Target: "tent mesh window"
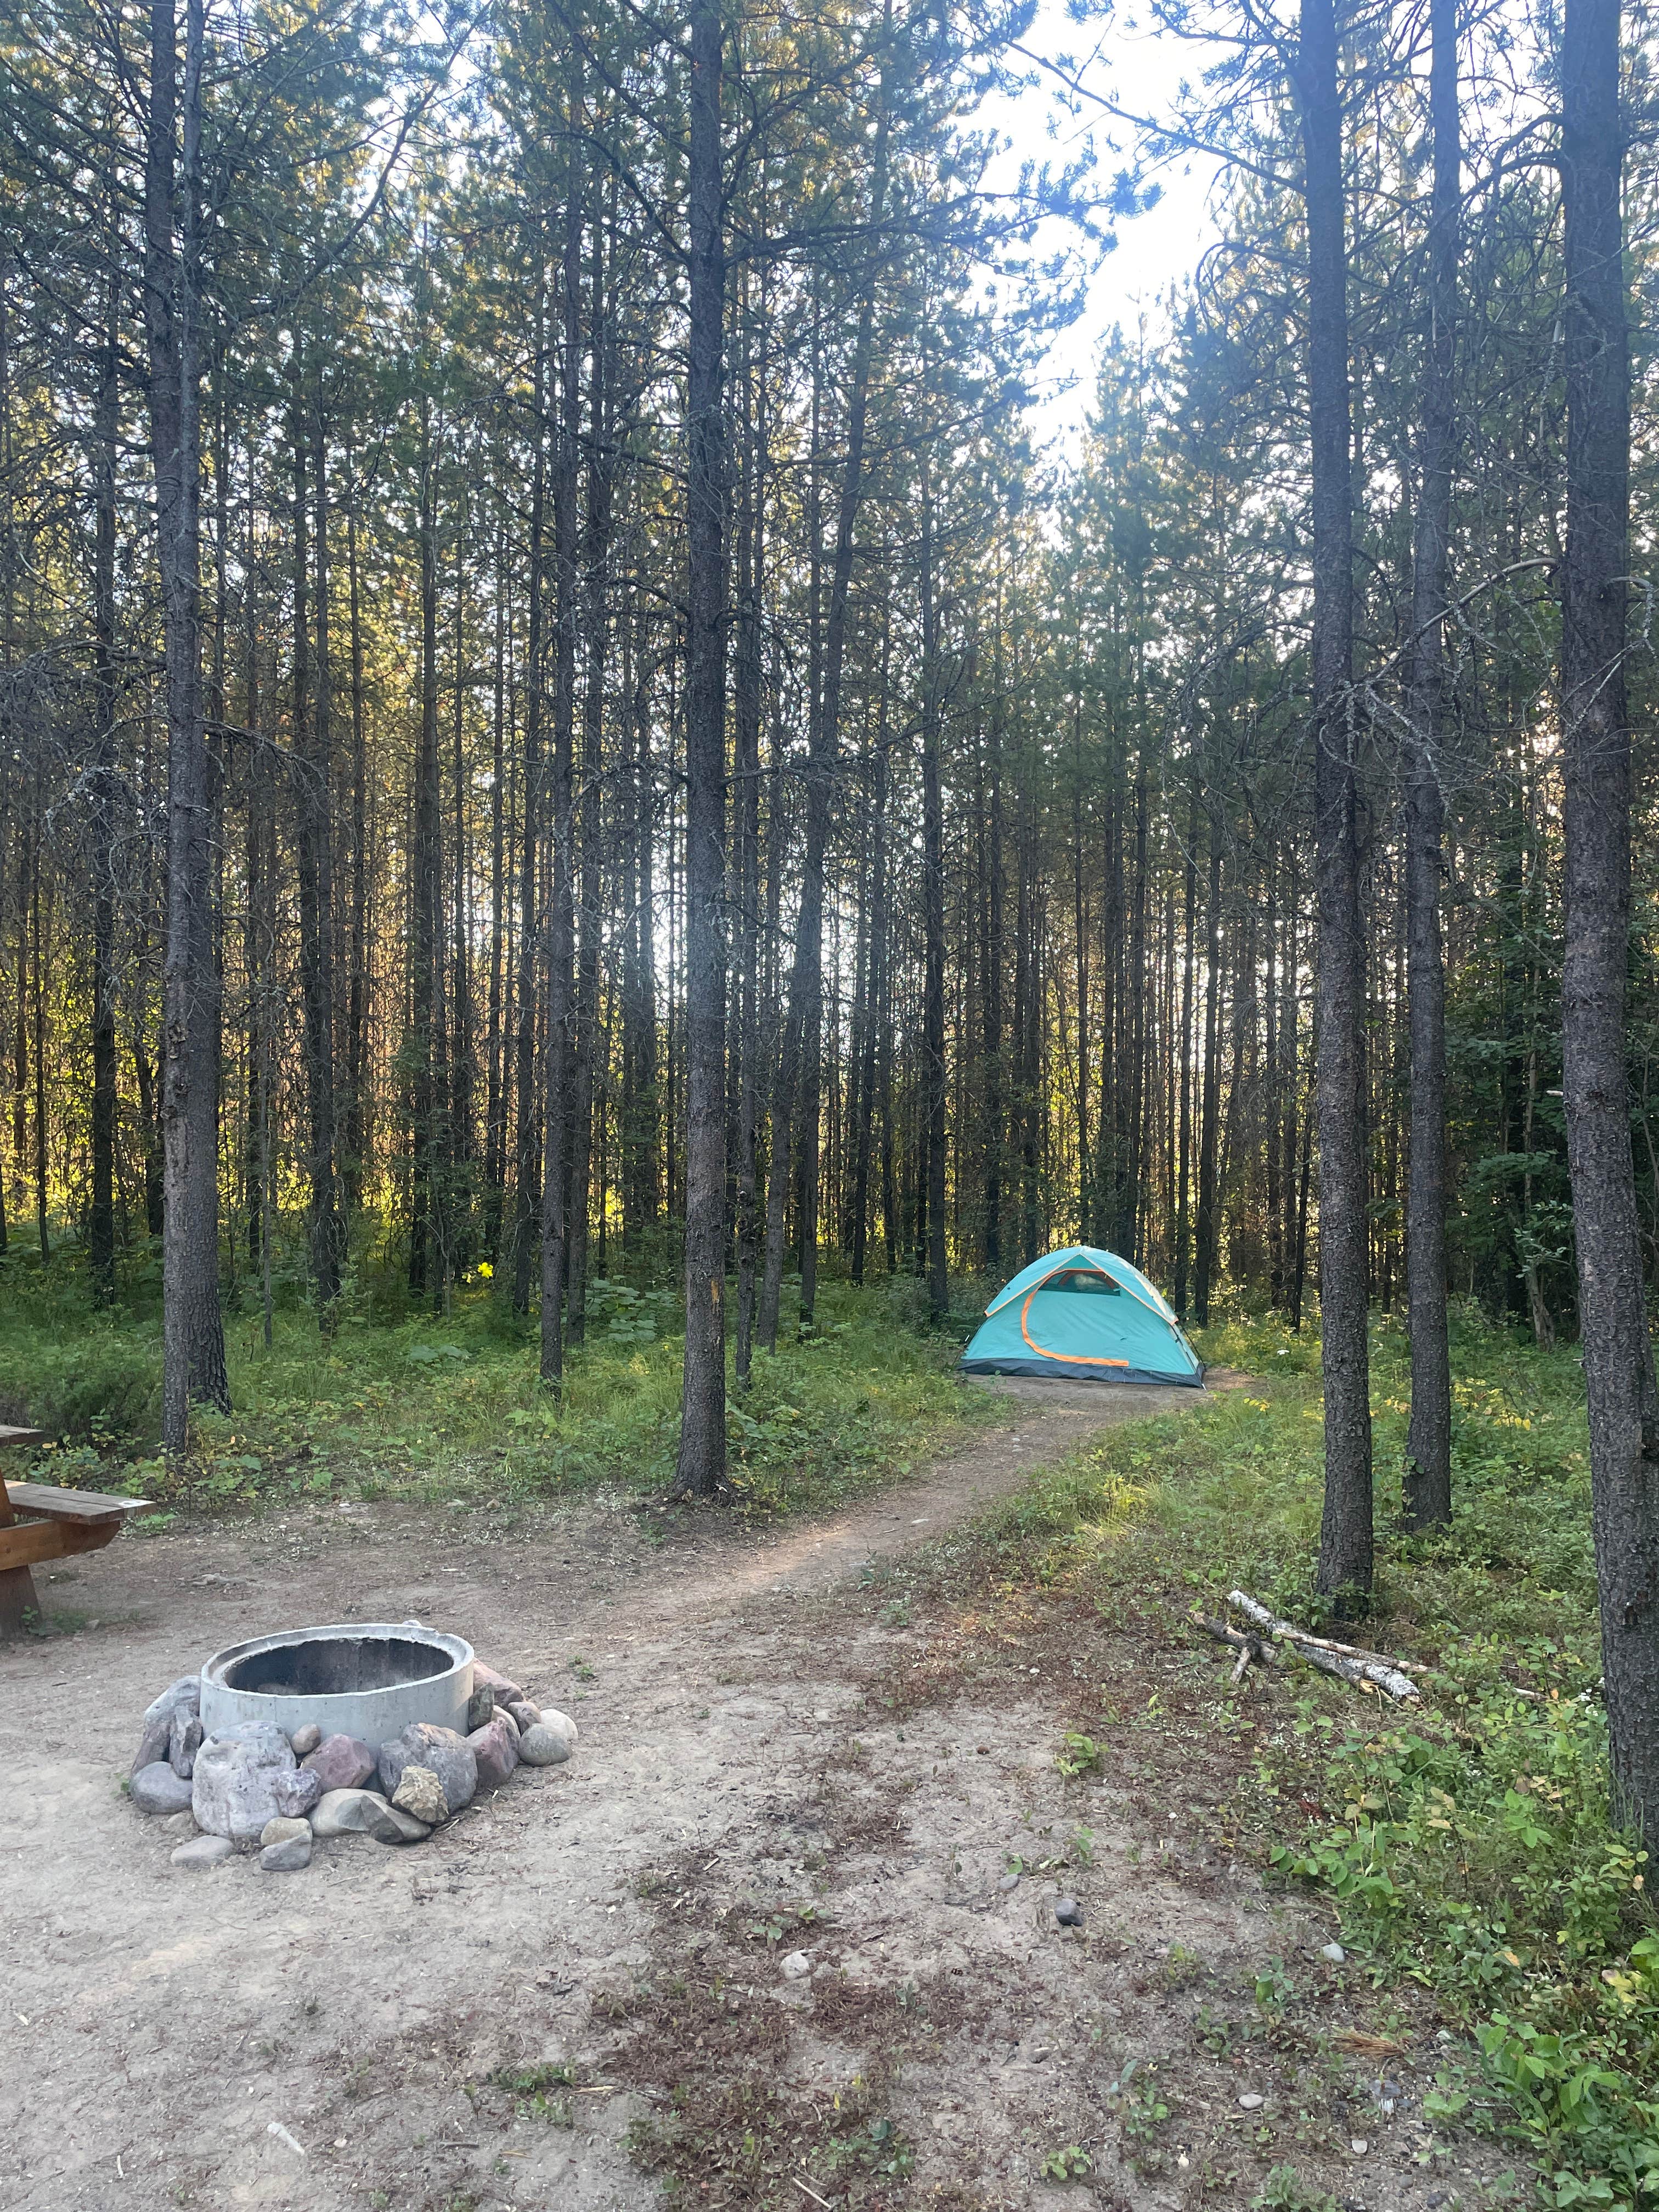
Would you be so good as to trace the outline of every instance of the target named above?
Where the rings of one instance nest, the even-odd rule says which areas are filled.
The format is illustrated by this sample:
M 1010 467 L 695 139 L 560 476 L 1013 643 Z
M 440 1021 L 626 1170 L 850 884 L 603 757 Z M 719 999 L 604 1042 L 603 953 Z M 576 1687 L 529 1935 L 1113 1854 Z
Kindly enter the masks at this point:
M 1091 1270 L 1070 1267 L 1045 1280 L 1039 1286 L 1043 1291 L 1083 1293 L 1095 1295 L 1121 1296 L 1121 1285 L 1109 1275 Z

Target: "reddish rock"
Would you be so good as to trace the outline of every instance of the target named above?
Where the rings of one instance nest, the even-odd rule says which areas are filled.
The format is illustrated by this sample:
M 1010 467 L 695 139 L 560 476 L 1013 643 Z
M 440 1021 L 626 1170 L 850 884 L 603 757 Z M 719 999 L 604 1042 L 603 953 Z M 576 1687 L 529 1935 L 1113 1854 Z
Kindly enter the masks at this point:
M 468 1735 L 466 1741 L 475 1755 L 478 1787 L 495 1788 L 506 1781 L 519 1764 L 516 1742 L 506 1714 L 498 1714 L 489 1722 Z
M 475 1659 L 473 1669 L 474 1688 L 487 1685 L 493 1692 L 497 1707 L 521 1701 L 524 1692 L 520 1686 L 484 1662 Z
M 300 1762 L 305 1770 L 318 1774 L 322 1794 L 338 1790 L 359 1788 L 368 1782 L 375 1772 L 378 1762 L 377 1751 L 365 1741 L 340 1733 L 326 1737 Z

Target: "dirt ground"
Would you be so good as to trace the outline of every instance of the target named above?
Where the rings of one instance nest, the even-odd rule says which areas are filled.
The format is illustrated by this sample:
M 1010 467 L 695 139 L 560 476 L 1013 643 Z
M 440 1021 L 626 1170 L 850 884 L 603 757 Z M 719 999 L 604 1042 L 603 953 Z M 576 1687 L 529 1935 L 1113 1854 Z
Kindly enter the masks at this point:
M 1158 1749 L 1071 1781 L 1054 1765 L 1084 1672 L 1159 1673 L 1172 1700 L 1215 1698 L 1219 1654 L 1079 1644 L 1058 1619 L 1031 1636 L 934 1607 L 902 1571 L 988 1501 L 1106 1423 L 1193 1406 L 1196 1393 L 1012 1386 L 1006 1419 L 951 1459 L 834 1518 L 770 1534 L 605 1499 L 523 1515 L 344 1506 L 123 1539 L 42 1590 L 82 1625 L 0 1653 L 0 1858 L 7 1883 L 0 1932 L 0 2203 L 10 2212 L 162 2206 L 617 2212 L 674 2201 L 718 2205 L 1241 2207 L 1287 2159 L 1349 2205 L 1407 2212 L 1481 2200 L 1493 2179 L 1481 2161 L 1432 2149 L 1419 2110 L 1432 2061 L 1404 2031 L 1376 2033 L 1362 1978 L 1318 1956 L 1333 1929 L 1297 1915 L 1195 1832 L 1158 1771 Z M 120 1787 L 148 1699 L 222 1644 L 286 1625 L 409 1617 L 453 1632 L 581 1725 L 570 1764 L 518 1777 L 410 1851 L 356 1838 L 319 1845 L 303 1875 L 265 1875 L 248 1859 L 201 1875 L 171 1868 L 175 1832 L 133 1812 Z M 1207 1794 L 1201 1747 L 1182 1803 Z M 1079 1901 L 1081 1926 L 1057 1924 L 1059 1895 Z M 956 1663 L 983 1643 L 990 1670 Z

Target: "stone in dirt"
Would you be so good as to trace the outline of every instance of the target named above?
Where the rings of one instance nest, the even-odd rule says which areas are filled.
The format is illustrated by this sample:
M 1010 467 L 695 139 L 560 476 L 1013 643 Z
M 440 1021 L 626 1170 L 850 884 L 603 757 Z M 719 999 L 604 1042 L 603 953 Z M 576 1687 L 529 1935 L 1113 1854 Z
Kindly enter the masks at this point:
M 512 1726 L 508 1715 L 498 1712 L 489 1723 L 468 1734 L 467 1741 L 474 1753 L 479 1789 L 498 1787 L 508 1778 L 519 1763 L 516 1733 L 508 1733 Z
M 564 1715 L 549 1708 L 540 1720 L 521 1732 L 519 1746 L 520 1759 L 526 1764 L 542 1766 L 562 1763 L 569 1758 L 579 1739 L 575 1723 Z
M 191 1778 L 195 1755 L 200 1746 L 204 1733 L 199 1717 L 194 1711 L 182 1707 L 175 1711 L 170 1725 L 167 1753 L 167 1759 L 176 1774 L 185 1779 Z
M 540 1722 L 543 1717 L 542 1709 L 528 1699 L 520 1699 L 510 1705 L 508 1711 L 521 1731 Z
M 146 1710 L 143 1717 L 138 1748 L 132 1763 L 131 1772 L 167 1758 L 173 1713 L 182 1709 L 193 1712 L 199 1709 L 200 1680 L 197 1674 L 176 1679 Z
M 387 1804 L 369 1831 L 376 1839 L 386 1844 L 398 1845 L 417 1843 L 425 1840 L 430 1831 L 425 1824 L 398 1808 Z
M 469 1703 L 466 1718 L 466 1732 L 469 1737 L 492 1720 L 496 1707 L 494 1689 L 487 1683 L 475 1688 Z
M 142 1812 L 151 1814 L 173 1814 L 190 1808 L 192 1801 L 192 1784 L 178 1774 L 164 1758 L 135 1770 L 128 1785 L 132 1803 Z
M 394 1801 L 405 1768 L 413 1765 L 427 1768 L 435 1775 L 450 1812 L 458 1811 L 472 1799 L 477 1784 L 476 1758 L 462 1735 L 434 1723 L 415 1723 L 380 1747 L 379 1778 L 381 1792 Z
M 185 1870 L 208 1870 L 234 1856 L 234 1847 L 228 1839 L 219 1836 L 198 1835 L 176 1847 L 170 1855 L 172 1865 Z
M 495 1718 L 501 1722 L 507 1732 L 514 1748 L 515 1760 L 521 1732 L 518 1723 L 506 1706 L 497 1705 Z
M 259 1840 L 261 1846 L 265 1848 L 303 1837 L 309 1840 L 312 1832 L 310 1822 L 305 1819 L 278 1816 L 267 1822 L 260 1833 Z
M 256 1844 L 267 1821 L 276 1816 L 295 1817 L 309 1813 L 323 1793 L 318 1775 L 298 1768 L 287 1738 L 273 1723 L 242 1723 L 204 1743 L 195 1759 L 191 1802 L 198 1825 L 208 1832 L 222 1835 L 246 1849 Z
M 260 1865 L 264 1871 L 276 1873 L 302 1870 L 309 1865 L 313 1849 L 312 1837 L 308 1826 L 303 1834 L 276 1842 L 260 1850 Z
M 302 1759 L 317 1749 L 322 1740 L 322 1730 L 317 1723 L 306 1723 L 293 1732 L 290 1737 L 290 1746 L 297 1759 Z
M 487 1685 L 493 1692 L 497 1706 L 508 1705 L 520 1700 L 524 1694 L 520 1686 L 481 1661 L 475 1659 L 473 1671 L 474 1689 Z
M 798 1950 L 784 1956 L 781 1962 L 781 1970 L 785 1978 L 799 1979 L 811 1976 L 811 1964 L 809 1954 Z
M 408 1814 L 428 1827 L 435 1826 L 450 1817 L 450 1809 L 441 1783 L 434 1771 L 417 1765 L 405 1767 L 391 1801 L 394 1809 Z M 476 1788 L 476 1762 L 475 1759 L 474 1778 Z
M 327 1792 L 319 1802 L 310 1818 L 313 1835 L 319 1839 L 371 1832 L 379 1818 L 389 1809 L 386 1799 L 375 1790 L 348 1786 Z
M 1057 1923 L 1062 1927 L 1082 1927 L 1084 1917 L 1081 1907 L 1076 1899 L 1067 1897 L 1055 1899 L 1054 1909 Z
M 301 1763 L 306 1771 L 317 1773 L 323 1793 L 357 1789 L 373 1780 L 378 1763 L 376 1749 L 363 1741 L 341 1733 L 327 1736 L 304 1756 Z
M 198 1835 L 193 1814 L 187 1808 L 165 1817 L 161 1824 L 165 1831 L 183 1839 L 187 1839 Z

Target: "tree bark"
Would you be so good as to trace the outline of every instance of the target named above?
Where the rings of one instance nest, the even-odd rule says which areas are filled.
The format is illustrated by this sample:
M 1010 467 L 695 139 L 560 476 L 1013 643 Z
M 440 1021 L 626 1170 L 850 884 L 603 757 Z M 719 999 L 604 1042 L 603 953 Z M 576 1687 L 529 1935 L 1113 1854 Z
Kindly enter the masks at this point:
M 542 1206 L 536 1088 L 536 1048 L 538 955 L 538 829 L 541 805 L 544 584 L 544 571 L 546 483 L 545 434 L 547 344 L 544 276 L 538 275 L 533 323 L 535 336 L 531 434 L 533 441 L 528 550 L 525 736 L 522 774 L 519 890 L 520 908 L 514 1072 L 515 1122 L 515 1220 L 511 1276 L 513 1311 L 524 1316 L 529 1310 L 531 1273 Z
M 725 1308 L 725 872 L 726 538 L 722 373 L 726 278 L 723 242 L 721 123 L 722 29 L 719 0 L 696 0 L 691 12 L 690 159 L 690 290 L 687 404 L 688 678 L 686 707 L 687 805 L 687 1095 L 685 1273 L 686 1336 L 677 1492 L 707 1498 L 724 1486 L 726 1470 Z
M 441 1294 L 445 1245 L 439 1115 L 441 1047 L 436 988 L 440 953 L 441 837 L 438 749 L 436 459 L 427 400 L 422 400 L 419 501 L 421 634 L 420 710 L 416 740 L 410 856 L 410 1010 L 408 1051 L 411 1066 L 412 1182 L 409 1288 L 416 1295 Z
M 1619 0 L 1567 0 L 1561 48 L 1568 421 L 1567 530 L 1563 579 L 1562 673 L 1566 932 L 1563 976 L 1564 1080 L 1589 1430 L 1595 1538 L 1615 1818 L 1659 1840 L 1659 1403 L 1645 1304 L 1632 1143 L 1625 1020 L 1631 917 L 1632 753 L 1626 699 L 1631 386 L 1620 196 L 1624 130 L 1620 96 Z
M 330 700 L 327 659 L 327 507 L 324 426 L 319 406 L 313 424 L 308 420 L 301 364 L 295 358 L 293 416 L 295 654 L 294 665 L 294 780 L 300 902 L 303 1049 L 307 1083 L 312 1273 L 320 1325 L 328 1330 L 340 1289 L 341 1237 L 335 1194 L 333 1011 L 332 831 L 330 802 Z M 313 426 L 315 431 L 317 647 L 313 689 L 308 629 L 309 538 L 307 453 Z
M 939 624 L 935 583 L 931 458 L 924 454 L 921 473 L 922 765 L 923 805 L 924 1012 L 923 1017 L 926 1267 L 930 1311 L 934 1321 L 943 1322 L 949 1310 L 945 1229 L 946 1105 L 943 825 L 940 765 L 941 713 Z
M 88 1227 L 88 1255 L 96 1296 L 107 1302 L 115 1293 L 115 1149 L 118 1098 L 114 979 L 116 736 L 115 592 L 116 574 L 116 442 L 118 430 L 119 295 L 112 268 L 106 284 L 104 331 L 91 459 L 95 490 L 94 553 L 94 677 L 97 726 L 93 780 L 92 834 L 93 910 L 91 1161 L 92 1187 Z M 0 1251 L 4 1249 L 3 1220 L 0 1218 Z
M 230 1410 L 218 1281 L 216 1168 L 219 982 L 214 963 L 209 833 L 211 797 L 202 696 L 200 577 L 200 373 L 196 294 L 199 260 L 200 143 L 204 31 L 203 0 L 188 0 L 181 102 L 173 0 L 152 0 L 150 100 L 146 146 L 144 288 L 149 408 L 162 593 L 168 742 L 167 813 L 167 921 L 164 969 L 164 1060 L 161 1110 L 164 1154 L 162 1436 L 169 1450 L 184 1449 L 192 1400 Z M 182 179 L 176 137 L 182 118 Z
M 1359 913 L 1354 702 L 1352 686 L 1353 635 L 1350 383 L 1338 32 L 1332 0 L 1303 0 L 1297 72 L 1305 163 L 1309 282 L 1307 368 L 1311 428 L 1314 594 L 1312 665 L 1316 832 L 1320 925 L 1318 1091 L 1319 1143 L 1319 1237 L 1325 1440 L 1325 1492 L 1316 1582 L 1325 1594 L 1368 1593 L 1371 1586 L 1373 1537 L 1368 1332 L 1368 1228 L 1363 1080 L 1365 960 Z
M 1449 706 L 1442 614 L 1448 590 L 1455 420 L 1455 344 L 1461 191 L 1456 0 L 1431 0 L 1431 122 L 1433 156 L 1425 366 L 1420 406 L 1421 483 L 1413 550 L 1412 684 L 1406 712 L 1406 884 L 1410 1092 L 1407 1261 L 1412 1382 L 1404 1489 L 1407 1522 L 1417 1529 L 1450 1523 L 1450 1383 L 1447 1320 L 1444 979 L 1439 908 L 1443 867 L 1441 767 Z
M 555 480 L 555 665 L 550 822 L 552 862 L 548 934 L 546 1073 L 543 1139 L 539 1373 L 543 1384 L 556 1394 L 562 1386 L 564 1346 L 562 1313 L 569 1228 L 569 1158 L 574 979 L 574 763 L 576 641 L 579 619 L 578 515 L 581 270 L 581 207 L 574 156 L 568 174 L 562 275 L 562 357 Z

